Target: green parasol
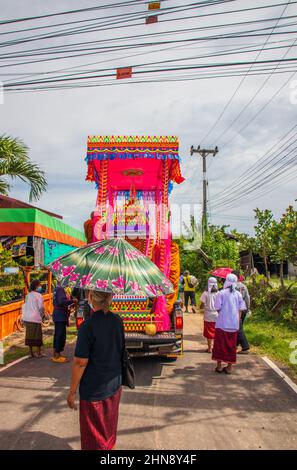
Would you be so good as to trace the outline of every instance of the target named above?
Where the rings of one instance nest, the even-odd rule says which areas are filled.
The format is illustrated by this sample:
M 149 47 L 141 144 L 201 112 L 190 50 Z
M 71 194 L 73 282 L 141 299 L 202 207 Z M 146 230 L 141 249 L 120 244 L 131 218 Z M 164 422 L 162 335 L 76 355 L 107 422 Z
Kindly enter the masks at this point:
M 123 239 L 112 239 L 86 245 L 58 258 L 47 266 L 58 279 L 62 286 L 67 286 L 106 292 L 114 292 L 115 294 L 154 297 L 169 294 L 173 292 L 173 285 L 150 259 Z

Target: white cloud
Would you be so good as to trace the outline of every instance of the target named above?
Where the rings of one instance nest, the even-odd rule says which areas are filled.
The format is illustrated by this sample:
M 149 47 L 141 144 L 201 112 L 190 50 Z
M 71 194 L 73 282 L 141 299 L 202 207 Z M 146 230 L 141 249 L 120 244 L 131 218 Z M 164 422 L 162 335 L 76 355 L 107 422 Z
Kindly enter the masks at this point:
M 38 203 L 42 207 L 63 214 L 66 222 L 80 228 L 95 204 L 96 190 L 84 181 L 86 168 L 84 160 L 88 134 L 151 134 L 158 135 L 175 134 L 180 137 L 181 147 L 182 169 L 187 181 L 175 188 L 171 199 L 175 202 L 201 202 L 201 162 L 197 156 L 190 158 L 189 151 L 191 144 L 198 145 L 217 118 L 239 82 L 238 78 L 169 83 L 141 84 L 83 89 L 72 91 L 24 94 L 4 94 L 4 104 L 0 106 L 0 132 L 20 137 L 30 146 L 30 156 L 46 171 L 49 184 L 48 191 Z M 290 102 L 290 89 L 289 84 L 256 120 L 228 146 L 220 148 L 224 141 L 232 137 L 286 80 L 287 74 L 273 76 L 254 103 L 234 126 L 231 131 L 216 143 L 215 138 L 223 131 L 248 101 L 265 77 L 251 77 L 247 79 L 217 128 L 205 145 L 218 145 L 220 150 L 211 165 L 209 172 L 210 197 L 232 183 L 235 179 L 271 147 L 295 122 L 297 107 Z M 231 219 L 233 217 L 252 217 L 252 210 L 256 205 L 272 208 L 278 217 L 285 208 L 296 196 L 294 181 L 260 200 L 245 204 L 231 212 L 224 211 L 222 218 L 213 216 L 213 221 L 218 223 L 229 222 L 244 231 L 251 231 L 252 220 Z M 2 17 L 26 16 L 30 14 L 43 14 L 47 11 L 58 11 L 69 8 L 69 3 L 54 0 L 45 8 L 44 3 L 37 0 L 23 3 L 13 0 L 3 6 Z M 23 184 L 15 183 L 12 195 L 27 200 L 28 190 Z M 62 67 L 70 63 L 60 62 L 35 66 L 31 70 L 45 70 L 49 67 Z M 90 6 L 89 0 L 71 1 L 71 8 Z M 100 60 L 92 57 L 82 59 L 85 63 Z M 158 55 L 152 55 L 153 60 L 158 60 Z M 195 55 L 195 50 L 191 48 L 191 54 Z M 263 11 L 257 15 L 265 16 Z M 138 29 L 143 32 L 143 27 Z

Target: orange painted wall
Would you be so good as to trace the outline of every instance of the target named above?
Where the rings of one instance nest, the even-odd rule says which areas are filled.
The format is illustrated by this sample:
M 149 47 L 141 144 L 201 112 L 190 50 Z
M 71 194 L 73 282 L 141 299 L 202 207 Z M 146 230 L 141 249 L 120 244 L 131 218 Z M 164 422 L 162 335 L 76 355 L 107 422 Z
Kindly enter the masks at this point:
M 0 340 L 8 336 L 16 331 L 15 323 L 22 310 L 23 301 L 18 301 L 6 305 L 0 306 Z M 44 300 L 45 310 L 51 313 L 53 308 L 52 305 L 52 293 L 43 295 Z

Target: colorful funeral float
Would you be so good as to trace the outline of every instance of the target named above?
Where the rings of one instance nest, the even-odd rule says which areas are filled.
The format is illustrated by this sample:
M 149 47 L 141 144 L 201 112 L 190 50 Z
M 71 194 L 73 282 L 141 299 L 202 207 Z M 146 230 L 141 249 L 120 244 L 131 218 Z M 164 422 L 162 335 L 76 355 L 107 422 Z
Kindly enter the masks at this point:
M 86 240 L 83 233 L 64 223 L 61 216 L 35 207 L 21 201 L 0 195 L 0 257 L 5 260 L 0 267 L 0 340 L 14 331 L 17 326 L 17 322 L 21 312 L 21 308 L 31 280 L 39 277 L 42 281 L 46 309 L 50 312 L 52 308 L 52 298 L 51 273 L 43 267 L 58 257 L 75 249 L 85 244 Z
M 172 283 L 174 287 L 174 293 L 166 296 L 162 295 L 153 300 L 148 294 L 131 293 L 127 295 L 123 292 L 117 291 L 111 309 L 123 318 L 125 327 L 127 346 L 134 351 L 134 355 L 163 354 L 176 356 L 182 352 L 182 313 L 178 302 L 179 260 L 179 248 L 171 238 L 169 196 L 174 183 L 181 184 L 184 180 L 181 174 L 178 154 L 179 140 L 174 136 L 89 136 L 88 145 L 86 161 L 88 166 L 86 180 L 95 182 L 97 190 L 96 208 L 87 224 L 89 229 L 91 224 L 92 242 L 117 238 L 123 238 L 152 261 Z

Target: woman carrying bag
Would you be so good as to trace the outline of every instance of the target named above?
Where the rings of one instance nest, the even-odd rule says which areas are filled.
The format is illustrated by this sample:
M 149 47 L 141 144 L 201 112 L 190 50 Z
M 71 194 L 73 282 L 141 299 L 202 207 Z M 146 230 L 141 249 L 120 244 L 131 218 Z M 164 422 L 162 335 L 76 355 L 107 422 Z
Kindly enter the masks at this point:
M 95 291 L 89 291 L 88 300 L 90 307 L 94 312 L 90 318 L 84 322 L 79 330 L 72 371 L 72 377 L 69 395 L 67 400 L 68 406 L 72 409 L 76 409 L 75 401 L 77 389 L 79 385 L 80 404 L 79 406 L 80 414 L 81 450 L 110 450 L 114 448 L 116 441 L 119 407 L 122 389 L 122 384 L 132 387 L 134 379 L 134 370 L 126 351 L 123 322 L 120 317 L 109 310 L 113 294 Z

